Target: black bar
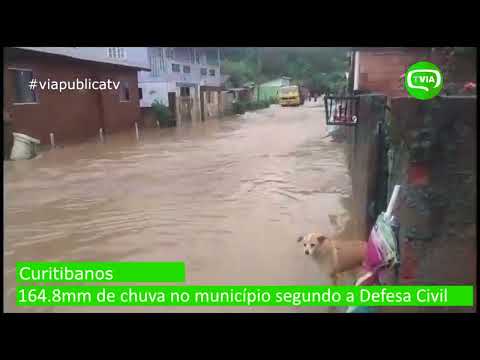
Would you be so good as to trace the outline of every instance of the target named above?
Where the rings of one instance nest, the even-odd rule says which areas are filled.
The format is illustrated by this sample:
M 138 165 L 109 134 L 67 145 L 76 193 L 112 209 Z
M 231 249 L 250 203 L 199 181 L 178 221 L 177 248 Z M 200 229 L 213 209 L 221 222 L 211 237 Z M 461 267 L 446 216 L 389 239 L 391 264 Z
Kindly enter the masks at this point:
M 350 119 L 352 118 L 348 117 L 348 100 L 346 100 L 345 105 L 345 117 L 346 121 L 350 122 Z

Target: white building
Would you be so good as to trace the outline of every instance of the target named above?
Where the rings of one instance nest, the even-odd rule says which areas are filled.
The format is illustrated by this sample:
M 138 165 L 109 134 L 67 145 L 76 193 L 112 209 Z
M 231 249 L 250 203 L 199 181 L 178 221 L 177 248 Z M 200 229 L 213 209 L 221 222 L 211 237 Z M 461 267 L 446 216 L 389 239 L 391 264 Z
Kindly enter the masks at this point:
M 151 107 L 153 102 L 157 101 L 169 107 L 176 115 L 179 120 L 191 120 L 199 117 L 203 120 L 208 117 L 218 115 L 218 107 L 221 82 L 220 67 L 220 48 L 168 47 L 148 47 L 146 51 L 147 61 L 151 70 L 150 72 L 143 71 L 139 72 L 138 78 L 141 95 L 140 106 L 144 108 Z

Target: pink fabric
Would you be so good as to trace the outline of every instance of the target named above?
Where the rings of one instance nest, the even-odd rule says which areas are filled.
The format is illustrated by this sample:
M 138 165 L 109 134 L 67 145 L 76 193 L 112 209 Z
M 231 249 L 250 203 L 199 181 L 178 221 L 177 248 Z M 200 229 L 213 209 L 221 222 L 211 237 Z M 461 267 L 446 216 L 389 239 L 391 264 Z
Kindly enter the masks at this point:
M 376 272 L 379 267 L 383 265 L 384 261 L 379 246 L 381 240 L 375 228 L 373 228 L 370 234 L 369 239 L 367 243 L 367 247 L 366 252 L 364 265 L 368 271 Z

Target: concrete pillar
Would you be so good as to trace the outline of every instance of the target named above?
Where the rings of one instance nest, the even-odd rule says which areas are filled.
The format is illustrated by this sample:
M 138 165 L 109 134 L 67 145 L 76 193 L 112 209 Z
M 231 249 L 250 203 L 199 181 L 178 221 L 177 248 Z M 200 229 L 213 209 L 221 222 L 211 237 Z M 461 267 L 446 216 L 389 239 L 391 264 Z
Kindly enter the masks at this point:
M 176 109 L 175 108 L 176 114 L 176 126 L 180 126 L 181 125 L 180 108 L 180 88 L 178 87 L 175 88 L 176 99 L 175 103 Z
M 190 95 L 192 99 L 193 105 L 192 103 L 191 116 L 192 122 L 193 124 L 197 122 L 198 114 L 199 113 L 198 108 L 198 103 L 197 86 L 191 86 L 190 89 Z

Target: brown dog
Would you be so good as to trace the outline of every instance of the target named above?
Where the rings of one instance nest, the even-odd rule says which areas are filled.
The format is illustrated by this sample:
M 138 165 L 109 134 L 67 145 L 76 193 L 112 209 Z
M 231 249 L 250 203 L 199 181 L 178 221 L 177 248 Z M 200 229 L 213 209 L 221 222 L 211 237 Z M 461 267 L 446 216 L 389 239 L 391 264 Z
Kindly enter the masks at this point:
M 340 241 L 331 239 L 319 233 L 310 233 L 297 239 L 302 243 L 306 255 L 312 256 L 319 265 L 326 267 L 329 274 L 332 279 L 334 285 L 337 285 L 339 276 L 348 272 L 358 275 L 360 272 L 366 249 L 366 243 L 362 241 Z

